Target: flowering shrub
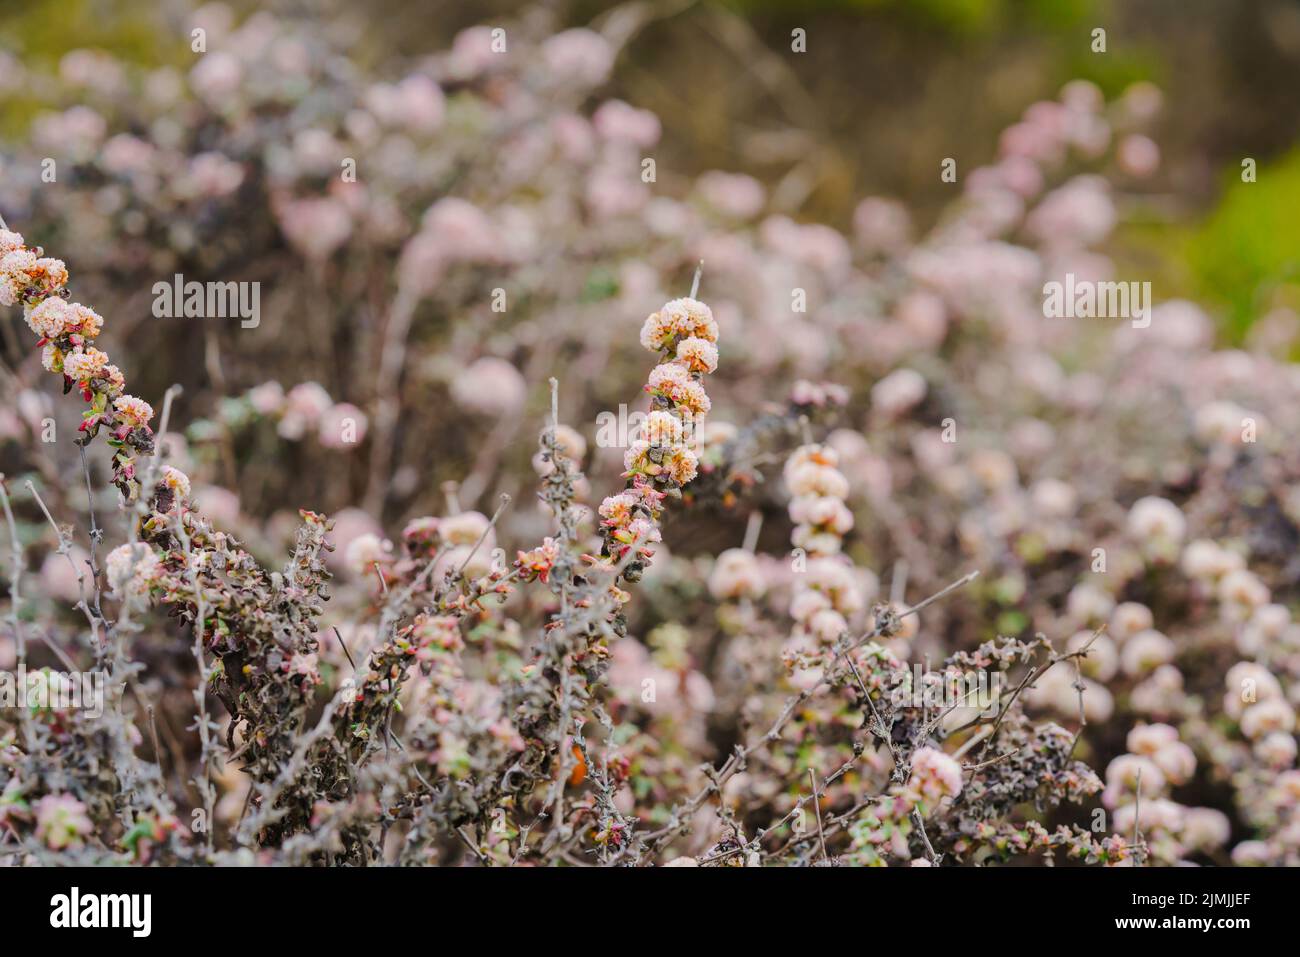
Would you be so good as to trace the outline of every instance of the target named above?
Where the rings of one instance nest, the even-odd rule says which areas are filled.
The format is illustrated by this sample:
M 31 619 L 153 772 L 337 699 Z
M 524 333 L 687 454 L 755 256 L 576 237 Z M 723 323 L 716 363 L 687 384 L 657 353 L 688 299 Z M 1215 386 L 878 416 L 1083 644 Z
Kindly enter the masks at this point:
M 855 209 L 852 234 L 793 220 L 753 178 L 715 171 L 670 188 L 640 178 L 661 120 L 599 93 L 626 38 L 512 24 L 507 55 L 478 27 L 402 74 L 370 76 L 315 26 L 259 13 L 240 23 L 215 4 L 195 12 L 210 44 L 188 70 L 143 70 L 85 50 L 60 64 L 61 81 L 29 84 L 73 99 L 36 116 L 25 153 L 56 152 L 65 171 L 55 186 L 6 171 L 5 216 L 29 236 L 49 236 L 88 287 L 18 232 L 0 231 L 0 300 L 36 337 L 7 389 L 5 510 L 14 534 L 1 665 L 107 673 L 103 709 L 25 705 L 0 712 L 0 860 L 19 863 L 801 865 L 1300 863 L 1295 707 L 1300 703 L 1300 626 L 1293 621 L 1300 515 L 1296 374 L 1266 343 L 1220 351 L 1209 316 L 1191 302 L 1163 301 L 1142 320 L 1045 317 L 1045 283 L 1110 280 L 1115 267 L 1099 249 L 1160 155 L 1144 132 L 1160 94 L 1140 85 L 1109 105 L 1086 83 L 1030 108 L 924 237 L 897 203 L 870 197 Z M 268 283 L 268 319 L 246 330 L 204 318 L 202 363 L 132 362 L 138 392 L 196 395 L 180 433 L 135 395 L 106 353 L 145 356 L 149 337 L 193 334 L 175 318 L 141 331 L 122 322 L 140 288 L 176 275 Z M 36 383 L 44 368 L 83 409 L 76 459 L 56 462 L 37 440 L 54 405 Z M 626 442 L 602 442 L 591 422 L 622 403 L 642 414 Z M 258 357 L 296 372 L 272 379 Z M 112 491 L 96 477 L 106 453 Z

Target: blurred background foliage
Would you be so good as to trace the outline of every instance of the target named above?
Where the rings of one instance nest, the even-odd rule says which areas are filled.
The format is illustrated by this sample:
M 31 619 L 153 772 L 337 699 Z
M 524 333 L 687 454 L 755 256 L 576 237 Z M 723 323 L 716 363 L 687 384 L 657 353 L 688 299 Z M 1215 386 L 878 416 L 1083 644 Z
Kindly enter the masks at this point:
M 938 181 L 939 160 L 954 156 L 960 172 L 990 161 L 1000 132 L 1035 100 L 1052 96 L 1068 79 L 1089 78 L 1112 97 L 1136 80 L 1155 81 L 1167 95 L 1158 134 L 1163 169 L 1133 205 L 1111 248 L 1123 278 L 1153 280 L 1156 298 L 1197 297 L 1216 310 L 1226 342 L 1242 342 L 1255 318 L 1276 306 L 1300 303 L 1300 95 L 1300 0 L 635 0 L 630 4 L 569 0 L 531 4 L 518 0 L 368 0 L 363 6 L 335 0 L 279 0 L 258 4 L 235 1 L 233 8 L 316 12 L 346 34 L 356 57 L 370 64 L 440 50 L 464 26 L 518 17 L 539 5 L 560 24 L 588 24 L 634 7 L 649 20 L 621 57 L 608 92 L 660 114 L 666 131 L 656 156 L 661 181 L 714 169 L 742 170 L 763 180 L 790 214 L 846 228 L 856 199 L 872 194 L 900 197 L 924 227 L 958 188 Z M 0 48 L 29 61 L 54 60 L 73 49 L 96 46 L 145 64 L 183 64 L 188 52 L 173 41 L 185 32 L 186 4 L 166 0 L 0 0 Z M 33 117 L 19 100 L 0 115 L 0 135 L 19 135 Z M 1258 163 L 1257 183 L 1241 182 L 1241 161 L 1248 156 Z M 791 30 L 807 33 L 807 54 L 790 55 Z M 1092 30 L 1106 29 L 1106 53 L 1092 52 Z

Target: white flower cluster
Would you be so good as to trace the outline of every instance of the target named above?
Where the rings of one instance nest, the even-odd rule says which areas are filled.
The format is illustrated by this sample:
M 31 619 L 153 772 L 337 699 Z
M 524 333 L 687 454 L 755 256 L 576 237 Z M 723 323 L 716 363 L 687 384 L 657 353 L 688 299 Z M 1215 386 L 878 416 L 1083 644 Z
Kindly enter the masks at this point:
M 158 557 L 149 546 L 141 542 L 123 544 L 112 550 L 106 557 L 105 566 L 107 581 L 113 594 L 124 598 L 145 596 L 161 570 Z
M 1111 829 L 1122 835 L 1131 834 L 1136 826 L 1148 848 L 1159 859 L 1176 859 L 1194 851 L 1213 852 L 1224 846 L 1230 837 L 1230 825 L 1226 816 L 1213 808 L 1186 807 L 1169 798 L 1168 790 L 1191 782 L 1197 767 L 1197 759 L 1191 747 L 1179 740 L 1178 730 L 1167 724 L 1138 724 L 1129 733 L 1127 739 L 1128 752 L 1115 758 L 1106 769 L 1106 788 L 1102 796 L 1103 804 L 1115 810 Z
M 760 565 L 755 555 L 744 548 L 731 548 L 720 553 L 714 562 L 708 582 L 709 592 L 719 600 L 759 599 L 766 592 L 767 584 Z
M 843 535 L 852 529 L 854 522 L 853 514 L 845 504 L 849 488 L 848 481 L 838 467 L 838 452 L 826 445 L 805 445 L 796 450 L 787 461 L 784 470 L 784 478 L 792 497 L 789 507 L 790 519 L 796 524 L 791 542 L 810 556 L 834 555 L 840 552 Z
M 945 798 L 955 797 L 961 792 L 963 785 L 963 772 L 959 762 L 944 752 L 932 747 L 923 747 L 916 750 L 911 759 L 911 772 L 908 782 L 908 790 L 913 798 L 923 803 L 927 811 L 933 811 L 934 807 Z
M 838 454 L 829 446 L 809 444 L 795 450 L 784 466 L 784 478 L 791 496 L 788 513 L 795 524 L 791 542 L 804 553 L 805 566 L 792 595 L 789 612 L 797 625 L 791 642 L 796 649 L 808 650 L 809 639 L 814 647 L 833 645 L 848 631 L 850 618 L 863 609 L 862 593 L 852 564 L 841 555 L 842 536 L 853 527 L 853 515 L 844 502 L 849 490 L 848 480 L 838 469 Z
M 92 437 L 101 425 L 109 425 L 117 442 L 124 443 L 137 429 L 147 430 L 153 411 L 149 404 L 134 396 L 124 394 L 125 377 L 105 352 L 89 344 L 99 335 L 105 322 L 92 308 L 65 300 L 68 272 L 63 261 L 40 256 L 41 250 L 28 248 L 21 234 L 0 228 L 0 305 L 11 306 L 21 302 L 28 327 L 37 335 L 42 365 L 47 371 L 62 375 L 68 384 L 76 386 L 90 406 L 80 428 Z M 123 444 L 114 458 L 114 481 L 123 491 L 135 495 L 136 485 L 133 457 Z

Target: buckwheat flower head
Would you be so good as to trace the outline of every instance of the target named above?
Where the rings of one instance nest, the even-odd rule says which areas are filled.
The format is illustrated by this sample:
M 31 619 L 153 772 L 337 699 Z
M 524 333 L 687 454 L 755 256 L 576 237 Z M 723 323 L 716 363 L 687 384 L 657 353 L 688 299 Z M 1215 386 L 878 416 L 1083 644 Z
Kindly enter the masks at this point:
M 1300 771 L 1294 770 L 1288 770 L 1277 776 L 1276 783 L 1277 789 L 1284 797 L 1289 805 L 1300 802 Z
M 24 248 L 25 244 L 23 236 L 16 232 L 5 229 L 0 229 L 0 258 L 16 250 Z
M 912 757 L 911 775 L 908 786 L 926 802 L 936 802 L 945 797 L 955 797 L 961 792 L 963 784 L 961 764 L 944 752 L 931 747 L 924 747 L 915 751 Z
M 640 344 L 649 351 L 656 352 L 668 347 L 674 336 L 674 332 L 671 321 L 668 317 L 658 311 L 649 315 L 643 323 L 640 335 Z
M 711 401 L 704 388 L 699 382 L 689 381 L 682 387 L 680 397 L 677 403 L 679 410 L 688 415 L 695 417 L 701 417 L 707 414 L 711 409 Z
M 438 200 L 427 209 L 421 220 L 421 234 L 431 236 L 446 261 L 478 262 L 493 262 L 500 259 L 503 247 L 503 238 L 500 230 L 484 210 L 464 199 L 448 196 Z M 430 256 L 432 249 L 423 254 Z
M 830 598 L 823 592 L 809 588 L 804 588 L 797 591 L 791 598 L 789 609 L 790 616 L 796 621 L 801 622 L 809 621 L 817 612 L 831 607 Z
M 1271 596 L 1269 588 L 1255 575 L 1244 568 L 1227 573 L 1221 580 L 1217 592 L 1220 602 L 1226 605 L 1232 606 L 1245 612 L 1249 612 L 1268 603 Z
M 1026 692 L 1026 701 L 1036 708 L 1049 708 L 1063 715 L 1077 715 L 1080 703 L 1078 690 L 1075 686 L 1075 674 L 1065 669 L 1049 669 Z M 1091 722 L 1093 718 L 1091 707 L 1094 703 L 1094 692 L 1091 686 L 1097 683 L 1084 679 L 1085 688 L 1083 700 L 1085 715 Z M 1104 691 L 1105 686 L 1096 685 Z
M 15 249 L 0 257 L 0 305 L 13 306 L 26 290 L 29 284 L 29 272 L 35 268 L 36 256 L 29 249 Z
M 608 75 L 614 63 L 615 53 L 608 40 L 598 32 L 585 28 L 572 28 L 549 37 L 542 43 L 541 53 L 552 75 L 577 83 L 582 86 L 592 86 L 602 83 Z
M 716 343 L 719 335 L 718 325 L 709 306 L 697 300 L 686 297 L 668 301 L 657 313 L 663 326 L 673 338 L 700 338 L 712 343 Z
M 660 395 L 672 401 L 677 401 L 681 394 L 684 387 L 692 381 L 688 369 L 682 364 L 675 362 L 666 362 L 658 365 L 649 373 L 646 389 L 652 393 Z
M 559 557 L 560 551 L 553 537 L 545 537 L 541 547 L 528 551 L 517 551 L 516 565 L 528 575 L 537 577 L 541 582 L 546 583 L 550 573 Z
M 187 174 L 177 182 L 177 188 L 188 197 L 217 198 L 232 194 L 246 178 L 242 165 L 229 159 L 219 152 L 210 151 L 198 154 L 190 159 Z
M 630 443 L 624 455 L 624 470 L 627 475 L 642 474 L 653 477 L 658 475 L 663 471 L 664 455 L 658 454 L 660 450 L 644 439 L 639 439 Z M 656 449 L 656 456 L 652 457 L 651 453 L 652 449 Z
M 1291 613 L 1285 605 L 1277 604 L 1267 604 L 1256 609 L 1248 624 L 1258 630 L 1262 638 L 1268 641 L 1277 641 L 1282 639 L 1292 622 Z
M 855 236 L 859 242 L 871 252 L 896 251 L 907 247 L 911 230 L 910 215 L 904 205 L 894 200 L 877 197 L 868 197 L 859 203 L 853 214 L 853 225 Z
M 1166 636 L 1155 629 L 1147 629 L 1130 638 L 1122 648 L 1120 653 L 1121 665 L 1125 673 L 1132 676 L 1139 676 L 1173 660 L 1175 653 L 1174 643 Z
M 1195 755 L 1191 748 L 1183 742 L 1171 742 L 1161 747 L 1152 755 L 1152 759 L 1165 775 L 1166 779 L 1175 787 L 1187 783 L 1194 775 L 1197 763 Z
M 55 343 L 51 342 L 45 345 L 42 349 L 42 366 L 47 371 L 60 374 L 63 370 L 63 363 L 64 353 Z
M 1225 675 L 1225 685 L 1231 691 L 1244 693 L 1250 690 L 1252 699 L 1265 700 L 1283 696 L 1282 688 L 1277 678 L 1266 668 L 1256 662 L 1242 661 L 1231 667 Z
M 361 578 L 374 573 L 374 565 L 386 565 L 392 560 L 391 545 L 373 533 L 365 533 L 354 539 L 348 546 L 345 555 L 345 564 L 355 577 Z
M 148 403 L 137 397 L 129 395 L 123 395 L 116 398 L 113 403 L 114 408 L 124 423 L 132 429 L 145 428 L 153 417 L 154 411 Z
M 504 58 L 493 51 L 493 30 L 486 26 L 474 26 L 461 31 L 454 37 L 448 59 L 448 67 L 453 76 L 462 80 L 472 79 L 480 74 L 488 72 Z
M 1297 756 L 1297 742 L 1291 733 L 1280 731 L 1275 731 L 1267 734 L 1255 742 L 1254 749 L 1255 756 L 1272 768 L 1289 768 L 1294 764 Z
M 1147 606 L 1136 602 L 1125 602 L 1117 605 L 1111 616 L 1107 632 L 1117 641 L 1122 642 L 1142 631 L 1152 628 L 1154 624 L 1153 614 Z
M 1194 419 L 1194 430 L 1198 438 L 1207 443 L 1218 443 L 1226 445 L 1240 444 L 1246 420 L 1252 414 L 1235 403 L 1227 401 L 1214 401 L 1197 408 Z
M 74 797 L 66 794 L 47 794 L 36 803 L 36 836 L 54 851 L 69 847 L 80 847 L 84 843 L 83 838 L 93 832 L 93 824 L 86 812 L 86 806 Z
M 765 188 L 755 179 L 747 175 L 712 171 L 701 175 L 696 182 L 696 187 L 704 201 L 721 213 L 739 219 L 748 219 L 760 213 L 765 202 Z
M 601 104 L 592 114 L 592 124 L 601 138 L 607 141 L 629 143 L 642 147 L 651 147 L 659 140 L 662 130 L 659 118 L 651 111 L 636 108 L 620 100 L 610 100 Z
M 285 399 L 286 415 L 300 416 L 309 427 L 317 424 L 320 418 L 333 405 L 333 401 L 326 389 L 317 382 L 310 381 L 297 384 L 289 391 Z
M 281 411 L 286 401 L 286 397 L 282 386 L 277 381 L 268 381 L 249 390 L 245 395 L 256 412 L 261 415 L 273 415 Z
M 417 133 L 431 133 L 442 125 L 445 115 L 445 96 L 442 89 L 431 79 L 418 73 L 405 78 L 396 85 L 378 84 L 370 90 L 367 96 L 367 107 L 386 125 L 396 127 L 403 126 Z
M 318 437 L 322 446 L 333 449 L 347 449 L 353 447 L 365 438 L 369 419 L 358 407 L 350 403 L 337 403 L 329 408 L 321 417 L 318 430 Z
M 1288 733 L 1293 732 L 1296 726 L 1295 712 L 1288 702 L 1280 698 L 1276 698 L 1257 702 L 1246 707 L 1240 718 L 1240 725 L 1243 735 L 1253 741 L 1271 733 L 1280 731 Z
M 1258 840 L 1247 840 L 1239 843 L 1233 847 L 1231 854 L 1232 863 L 1236 866 L 1259 866 L 1269 864 L 1274 857 L 1274 853 L 1267 842 Z
M 1153 496 L 1148 496 L 1138 500 L 1130 510 L 1127 520 L 1127 527 L 1130 534 L 1138 540 L 1153 539 L 1174 544 L 1180 544 L 1186 531 L 1186 520 L 1178 506 L 1166 499 Z
M 637 504 L 637 499 L 634 495 L 625 492 L 606 497 L 598 508 L 598 512 L 605 521 L 601 523 L 611 527 L 621 527 L 629 523 L 632 518 L 632 510 Z
M 718 364 L 718 349 L 711 341 L 697 337 L 690 337 L 680 341 L 677 346 L 676 359 L 692 371 L 706 374 L 714 372 Z
M 1120 663 L 1118 645 L 1106 635 L 1095 636 L 1092 631 L 1080 631 L 1067 641 L 1067 652 L 1072 653 L 1080 651 L 1087 645 L 1087 655 L 1079 662 L 1083 674 L 1102 682 L 1110 681 L 1119 670 Z M 1130 743 L 1130 751 L 1134 749 Z
M 70 304 L 58 297 L 52 297 L 44 300 L 28 311 L 25 318 L 30 329 L 38 336 L 48 339 L 56 339 L 63 335 L 69 324 Z
M 1180 569 L 1190 577 L 1207 583 L 1216 580 L 1230 572 L 1244 567 L 1244 560 L 1242 556 L 1209 540 L 1201 539 L 1189 543 L 1184 550 L 1180 560 Z
M 827 496 L 838 499 L 845 499 L 849 492 L 848 480 L 837 469 L 808 462 L 788 472 L 785 477 L 790 493 L 795 497 L 810 496 Z
M 683 440 L 684 428 L 681 419 L 669 412 L 660 410 L 650 412 L 641 428 L 641 438 L 651 446 L 665 447 L 678 445 Z
M 459 619 L 451 615 L 435 615 L 421 614 L 416 616 L 412 624 L 412 637 L 421 648 L 430 648 L 445 651 L 457 652 L 463 650 L 464 643 L 459 624 Z
M 809 444 L 801 446 L 793 451 L 787 459 L 784 468 L 787 478 L 792 471 L 806 464 L 812 464 L 833 467 L 839 465 L 839 454 L 833 447 L 826 445 Z
M 161 479 L 162 484 L 170 490 L 177 499 L 189 499 L 191 491 L 191 484 L 187 474 L 171 466 L 164 466 Z
M 86 383 L 100 376 L 105 370 L 109 364 L 107 354 L 93 347 L 82 350 L 75 350 L 64 357 L 63 368 L 64 374 L 69 378 L 78 383 Z
M 292 246 L 309 258 L 322 261 L 327 259 L 348 240 L 354 229 L 353 221 L 346 206 L 334 199 L 313 197 L 291 200 L 277 204 L 274 209 L 281 231 Z
M 733 548 L 724 551 L 717 556 L 708 580 L 709 591 L 716 599 L 729 600 L 744 598 L 757 599 L 766 591 L 766 581 L 755 555 L 745 549 Z
M 489 519 L 482 513 L 475 511 L 467 511 L 441 519 L 440 525 L 442 536 L 447 543 L 454 546 L 461 545 L 474 546 L 485 534 L 489 537 L 484 541 L 484 547 L 490 551 L 493 543 Z
M 92 339 L 98 336 L 103 326 L 104 320 L 92 309 L 79 303 L 68 303 L 65 312 L 65 332 L 78 335 L 87 339 Z M 64 301 L 60 299 L 47 299 L 42 304 L 54 301 Z
M 443 552 L 434 567 L 434 579 L 439 580 L 449 572 L 461 570 L 468 579 L 475 579 L 488 575 L 492 570 L 493 565 L 491 535 L 484 545 L 476 550 L 473 545 L 461 545 L 450 548 Z
M 699 462 L 693 451 L 680 446 L 652 445 L 644 439 L 636 439 L 623 455 L 623 466 L 628 475 L 643 475 L 652 477 L 665 475 L 680 485 L 684 485 L 695 477 Z
M 1068 518 L 1075 514 L 1077 507 L 1077 493 L 1068 483 L 1055 479 L 1047 478 L 1035 482 L 1029 491 L 1034 509 L 1040 514 L 1050 518 Z
M 804 496 L 792 500 L 789 509 L 789 513 L 792 520 L 825 529 L 842 536 L 848 533 L 854 526 L 854 515 L 839 498 L 827 496 Z
M 469 411 L 490 416 L 505 416 L 518 410 L 526 400 L 527 386 L 523 377 L 515 366 L 506 360 L 494 357 L 485 357 L 477 360 L 464 369 L 452 382 L 451 395 L 458 405 Z
M 1116 809 L 1113 822 L 1116 831 L 1122 834 L 1131 834 L 1135 823 L 1145 832 L 1160 831 L 1175 833 L 1181 830 L 1184 825 L 1184 808 L 1175 802 L 1164 798 L 1147 799 L 1146 772 L 1142 777 L 1142 789 L 1144 797 L 1140 802 L 1140 810 L 1136 804 L 1126 804 Z
M 821 408 L 829 406 L 842 406 L 847 404 L 849 396 L 848 390 L 838 384 L 826 382 L 814 382 L 804 379 L 799 379 L 791 387 L 789 398 L 792 404 L 801 406 L 806 405 Z
M 106 577 L 111 590 L 117 595 L 140 594 L 147 590 L 150 582 L 160 566 L 159 559 L 149 546 L 141 542 L 122 544 L 109 553 L 105 561 Z
M 1140 724 L 1131 729 L 1126 740 L 1126 745 L 1130 752 L 1142 755 L 1151 756 L 1165 746 L 1178 741 L 1178 730 L 1167 724 L 1157 723 L 1155 724 Z
M 824 609 L 815 613 L 806 621 L 807 631 L 824 644 L 829 645 L 839 640 L 848 629 L 848 623 L 842 614 L 832 609 Z
M 1257 609 L 1246 623 L 1239 626 L 1234 637 L 1237 650 L 1246 657 L 1256 657 L 1266 653 L 1267 649 L 1288 642 L 1288 633 L 1300 634 L 1300 629 L 1296 629 L 1292 624 L 1289 611 L 1284 605 L 1270 604 Z M 1245 617 L 1239 613 L 1235 617 Z
M 698 470 L 698 458 L 694 451 L 688 448 L 681 447 L 673 450 L 665 460 L 665 464 L 670 480 L 680 486 L 688 483 L 696 477 Z
M 1181 839 L 1194 850 L 1213 851 L 1225 846 L 1230 838 L 1231 826 L 1228 817 L 1219 810 L 1205 807 L 1186 808 L 1183 815 Z
M 580 463 L 586 457 L 587 447 L 587 442 L 580 432 L 565 424 L 558 424 L 555 428 L 555 441 L 561 452 L 572 461 Z
M 639 546 L 654 544 L 662 541 L 661 533 L 657 525 L 650 519 L 637 517 L 633 519 L 626 527 L 615 535 L 618 540 L 629 545 L 635 543 Z
M 125 385 L 125 377 L 117 365 L 109 363 L 101 372 L 99 378 L 104 385 L 104 391 L 111 397 L 119 396 Z
M 828 595 L 834 608 L 846 616 L 850 616 L 861 610 L 863 601 L 858 581 L 851 564 L 841 558 L 829 557 L 812 557 L 807 563 L 805 574 L 807 586 Z M 914 621 L 914 617 L 906 620 Z
M 821 530 L 809 525 L 799 525 L 792 531 L 791 540 L 793 545 L 813 556 L 827 556 L 837 554 L 841 552 L 843 545 L 842 536 L 832 531 Z
M 28 284 L 36 297 L 43 297 L 52 296 L 65 286 L 68 280 L 68 272 L 64 261 L 52 258 L 46 257 L 37 259 L 27 271 Z
M 409 547 L 425 550 L 436 543 L 439 533 L 440 522 L 436 517 L 425 516 L 410 520 L 403 528 L 402 537 Z
M 1223 700 L 1223 710 L 1226 715 L 1234 720 L 1240 720 L 1246 708 L 1255 703 L 1284 697 L 1281 685 L 1276 677 L 1264 667 L 1254 662 L 1240 662 L 1229 669 L 1225 677 L 1226 691 Z
M 1163 792 L 1166 786 L 1166 780 L 1164 774 L 1152 759 L 1141 755 L 1125 754 L 1114 758 L 1108 766 L 1105 775 L 1109 791 L 1135 793 L 1139 778 L 1143 796 L 1154 796 Z
M 1079 622 L 1104 621 L 1110 616 L 1115 606 L 1114 598 L 1098 586 L 1090 582 L 1084 582 L 1072 588 L 1067 598 L 1067 610 L 1071 618 Z

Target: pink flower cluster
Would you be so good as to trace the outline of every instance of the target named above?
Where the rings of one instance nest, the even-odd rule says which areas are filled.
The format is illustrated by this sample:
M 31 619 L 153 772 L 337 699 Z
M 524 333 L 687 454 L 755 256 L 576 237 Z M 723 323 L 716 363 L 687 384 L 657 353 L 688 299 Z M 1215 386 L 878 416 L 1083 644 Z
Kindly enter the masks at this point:
M 911 759 L 911 774 L 907 783 L 907 793 L 928 811 L 932 811 L 943 799 L 955 797 L 963 790 L 963 775 L 960 763 L 944 752 L 932 747 L 923 747 L 916 750 Z
M 793 523 L 792 544 L 804 554 L 797 553 L 796 573 L 798 577 L 790 603 L 790 613 L 796 624 L 786 657 L 833 645 L 849 630 L 849 618 L 861 610 L 863 602 L 853 566 L 841 553 L 842 538 L 854 525 L 853 515 L 845 503 L 849 490 L 848 480 L 838 468 L 839 458 L 834 449 L 825 445 L 809 444 L 796 449 L 787 460 L 784 469 L 785 482 L 790 493 L 789 514 Z
M 108 355 L 90 344 L 102 331 L 103 319 L 94 310 L 79 303 L 68 302 L 65 297 L 68 272 L 62 261 L 41 256 L 41 249 L 28 249 L 21 234 L 0 228 L 0 305 L 23 304 L 27 326 L 39 337 L 37 344 L 42 350 L 42 364 L 46 370 L 63 376 L 67 385 L 77 387 L 91 408 L 84 413 L 81 430 L 89 441 L 103 425 L 113 434 L 110 443 L 116 450 L 113 459 L 114 482 L 130 500 L 139 492 L 135 476 L 135 451 L 152 452 L 152 434 L 148 424 L 154 412 L 145 400 L 124 393 L 125 379 L 118 367 L 110 363 Z

